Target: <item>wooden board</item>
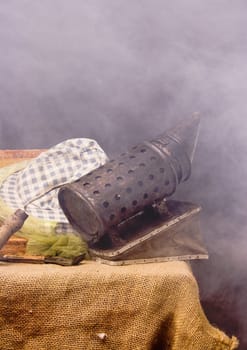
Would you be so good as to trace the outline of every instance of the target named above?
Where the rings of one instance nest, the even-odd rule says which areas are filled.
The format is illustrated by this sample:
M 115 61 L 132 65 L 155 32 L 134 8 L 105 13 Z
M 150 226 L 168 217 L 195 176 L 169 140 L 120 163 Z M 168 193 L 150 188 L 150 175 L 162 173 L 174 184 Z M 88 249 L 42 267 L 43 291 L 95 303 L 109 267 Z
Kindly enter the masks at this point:
M 21 256 L 25 255 L 26 251 L 27 240 L 24 238 L 14 237 L 13 235 L 3 247 L 0 251 L 0 255 L 8 255 Z
M 21 161 L 29 159 L 31 159 L 38 156 L 40 153 L 44 151 L 44 149 L 14 149 L 12 150 L 0 150 L 0 167 L 6 166 Z M 27 241 L 26 239 L 13 236 L 9 240 L 5 245 L 0 251 L 1 256 L 2 255 L 13 255 L 22 256 L 25 254 Z
M 33 158 L 38 156 L 44 149 L 22 149 L 24 150 L 18 149 L 14 149 L 16 150 L 0 150 L 0 167 L 2 167 L 11 164 L 21 161 Z

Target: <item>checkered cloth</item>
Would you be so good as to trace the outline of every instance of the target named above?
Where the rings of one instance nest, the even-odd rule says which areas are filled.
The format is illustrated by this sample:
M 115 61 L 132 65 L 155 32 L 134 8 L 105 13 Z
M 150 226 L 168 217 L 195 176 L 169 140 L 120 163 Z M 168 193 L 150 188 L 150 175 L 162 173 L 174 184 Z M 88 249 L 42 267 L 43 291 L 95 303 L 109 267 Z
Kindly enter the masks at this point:
M 51 148 L 47 151 L 42 153 L 36 158 L 30 161 L 28 165 L 23 169 L 9 176 L 2 184 L 0 188 L 0 196 L 12 209 L 23 209 L 29 215 L 50 221 L 55 221 L 59 223 L 63 226 L 63 230 L 72 229 L 68 226 L 68 221 L 59 205 L 57 194 L 60 186 L 74 181 L 103 164 L 108 160 L 107 156 L 95 140 L 82 138 L 67 140 Z

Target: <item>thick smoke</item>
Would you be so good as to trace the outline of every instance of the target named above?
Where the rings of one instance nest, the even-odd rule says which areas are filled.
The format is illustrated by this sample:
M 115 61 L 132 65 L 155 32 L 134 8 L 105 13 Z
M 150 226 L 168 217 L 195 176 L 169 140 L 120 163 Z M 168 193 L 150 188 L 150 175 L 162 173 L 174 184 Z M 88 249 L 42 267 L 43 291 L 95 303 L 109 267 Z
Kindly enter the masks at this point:
M 196 270 L 200 284 L 202 296 L 206 298 L 217 295 L 227 286 L 234 296 L 233 305 L 242 328 L 243 338 L 247 331 L 247 322 L 245 318 L 247 307 L 244 297 L 247 287 L 247 275 L 244 268 L 247 262 L 246 254 L 247 165 L 247 67 L 246 63 L 247 45 L 246 33 L 247 11 L 247 1 L 212 0 L 162 1 L 113 0 L 105 1 L 72 1 L 59 0 L 47 1 L 10 0 L 1 3 L 0 12 L 0 148 L 46 148 L 65 139 L 75 137 L 94 137 L 108 153 L 113 155 L 129 146 L 154 136 L 197 111 L 202 115 L 201 131 L 190 180 L 179 188 L 175 197 L 194 201 L 203 207 L 202 230 L 211 258 L 209 262 L 199 263 Z M 234 295 L 236 289 L 241 291 L 238 296 Z

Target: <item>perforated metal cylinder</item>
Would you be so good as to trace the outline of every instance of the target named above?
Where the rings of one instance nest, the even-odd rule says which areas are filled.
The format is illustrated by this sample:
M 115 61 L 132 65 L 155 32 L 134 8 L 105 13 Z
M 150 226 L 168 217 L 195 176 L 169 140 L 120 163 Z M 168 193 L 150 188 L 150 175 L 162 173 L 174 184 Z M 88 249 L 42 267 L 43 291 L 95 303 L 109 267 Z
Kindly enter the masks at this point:
M 177 186 L 181 181 L 185 181 L 190 176 L 191 168 L 191 161 L 182 142 L 176 137 L 174 133 L 167 133 L 149 142 L 145 142 L 133 147 L 127 152 L 111 160 L 104 165 L 83 177 L 74 183 L 63 186 L 59 192 L 59 201 L 62 208 L 69 221 L 72 225 L 83 237 L 87 242 L 92 243 L 97 242 L 111 227 L 119 224 L 123 221 L 141 211 L 147 206 L 172 195 L 175 191 Z

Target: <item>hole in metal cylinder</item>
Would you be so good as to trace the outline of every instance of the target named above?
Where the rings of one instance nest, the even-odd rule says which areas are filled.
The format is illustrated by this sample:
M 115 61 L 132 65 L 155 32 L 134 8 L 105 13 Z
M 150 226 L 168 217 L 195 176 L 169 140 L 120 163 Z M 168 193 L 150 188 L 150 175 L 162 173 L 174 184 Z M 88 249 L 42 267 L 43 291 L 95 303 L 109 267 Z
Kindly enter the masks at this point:
M 105 201 L 104 200 L 103 205 L 106 209 L 109 205 L 109 202 Z

